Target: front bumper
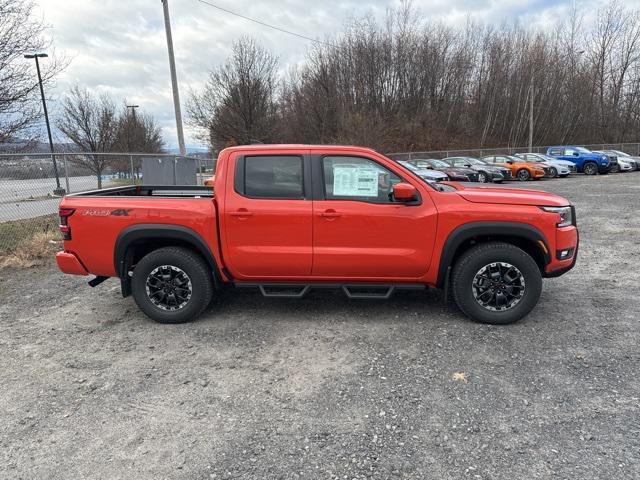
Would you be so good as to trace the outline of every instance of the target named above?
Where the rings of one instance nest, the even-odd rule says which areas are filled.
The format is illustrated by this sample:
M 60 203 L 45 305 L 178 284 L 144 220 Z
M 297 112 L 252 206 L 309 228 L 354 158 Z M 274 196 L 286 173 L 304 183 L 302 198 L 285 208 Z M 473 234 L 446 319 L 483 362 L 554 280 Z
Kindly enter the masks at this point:
M 579 232 L 575 226 L 570 226 L 556 229 L 556 251 L 552 253 L 552 259 L 545 269 L 544 277 L 551 278 L 560 276 L 572 269 L 576 265 L 579 247 Z M 558 253 L 562 251 L 573 249 L 572 256 L 565 260 L 558 260 Z

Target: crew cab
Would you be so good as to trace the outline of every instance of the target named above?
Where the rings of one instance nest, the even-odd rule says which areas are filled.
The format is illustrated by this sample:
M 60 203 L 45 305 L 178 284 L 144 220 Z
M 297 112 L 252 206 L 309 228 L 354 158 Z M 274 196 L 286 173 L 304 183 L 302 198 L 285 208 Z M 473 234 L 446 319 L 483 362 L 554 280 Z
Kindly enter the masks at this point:
M 55 256 L 62 273 L 97 276 L 89 282 L 93 287 L 109 277 L 119 278 L 123 297 L 132 294 L 139 308 L 152 319 L 164 323 L 182 323 L 200 315 L 221 288 L 256 287 L 266 296 L 303 296 L 312 288 L 338 288 L 351 298 L 387 298 L 397 289 L 443 288 L 447 299 L 450 293 L 462 312 L 478 321 L 497 324 L 515 322 L 533 309 L 541 293 L 543 277 L 557 277 L 575 266 L 579 242 L 574 209 L 566 199 L 546 192 L 490 187 L 466 187 L 454 182 L 425 182 L 414 172 L 370 149 L 357 147 L 290 145 L 256 145 L 227 148 L 220 153 L 212 186 L 125 186 L 68 195 L 60 202 L 60 225 L 65 250 Z
M 598 173 L 604 174 L 609 172 L 612 168 L 612 163 L 610 158 L 605 154 L 593 152 L 583 147 L 573 146 L 556 146 L 547 148 L 547 155 L 558 159 L 571 161 L 576 165 L 577 171 L 589 175 L 594 175 Z

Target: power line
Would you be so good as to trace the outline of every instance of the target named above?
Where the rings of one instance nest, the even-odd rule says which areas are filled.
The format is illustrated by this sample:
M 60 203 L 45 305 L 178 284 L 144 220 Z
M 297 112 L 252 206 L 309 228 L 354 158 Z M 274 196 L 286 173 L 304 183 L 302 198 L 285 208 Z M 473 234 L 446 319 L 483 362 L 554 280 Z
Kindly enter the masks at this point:
M 322 41 L 288 30 L 255 19 L 232 11 L 219 6 L 209 2 L 205 0 L 196 0 L 199 2 L 207 5 L 227 13 L 244 19 L 269 28 L 291 35 L 313 42 L 319 44 L 332 47 L 333 45 L 329 43 Z

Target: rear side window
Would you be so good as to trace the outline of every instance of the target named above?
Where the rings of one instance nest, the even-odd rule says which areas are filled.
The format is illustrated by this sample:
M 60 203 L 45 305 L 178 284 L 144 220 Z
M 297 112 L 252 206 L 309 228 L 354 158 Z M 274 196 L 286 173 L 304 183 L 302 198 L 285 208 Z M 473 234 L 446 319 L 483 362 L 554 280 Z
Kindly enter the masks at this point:
M 300 199 L 304 198 L 303 173 L 303 159 L 299 156 L 266 156 L 245 156 L 244 161 L 240 160 L 236 174 L 241 180 L 244 176 L 244 181 L 236 182 L 236 191 L 240 187 L 238 192 L 248 197 L 257 198 L 290 199 Z

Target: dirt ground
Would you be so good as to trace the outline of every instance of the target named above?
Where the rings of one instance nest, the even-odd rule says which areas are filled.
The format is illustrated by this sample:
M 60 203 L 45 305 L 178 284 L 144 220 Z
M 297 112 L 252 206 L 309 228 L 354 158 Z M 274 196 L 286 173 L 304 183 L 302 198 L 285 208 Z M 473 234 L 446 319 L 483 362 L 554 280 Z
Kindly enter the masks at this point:
M 264 299 L 250 290 L 228 293 L 196 323 L 172 326 L 155 324 L 139 313 L 132 299 L 122 299 L 114 279 L 92 290 L 83 278 L 61 275 L 54 267 L 0 272 L 0 478 L 49 479 L 227 479 L 433 478 L 438 479 L 640 479 L 640 174 L 635 173 L 527 183 L 527 187 L 559 192 L 576 204 L 582 247 L 576 269 L 561 278 L 545 280 L 541 303 L 523 322 L 503 328 L 476 324 L 463 317 L 453 305 L 444 305 L 440 291 L 400 292 L 387 302 L 349 300 L 337 293 L 320 290 L 301 300 Z

